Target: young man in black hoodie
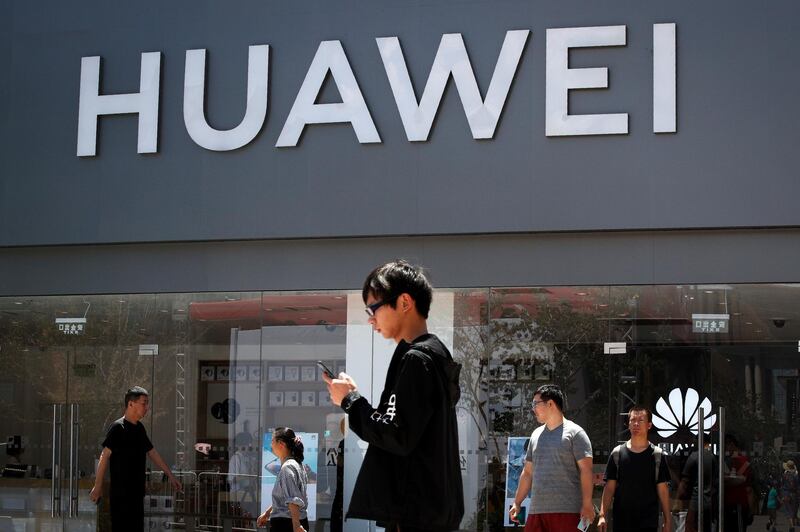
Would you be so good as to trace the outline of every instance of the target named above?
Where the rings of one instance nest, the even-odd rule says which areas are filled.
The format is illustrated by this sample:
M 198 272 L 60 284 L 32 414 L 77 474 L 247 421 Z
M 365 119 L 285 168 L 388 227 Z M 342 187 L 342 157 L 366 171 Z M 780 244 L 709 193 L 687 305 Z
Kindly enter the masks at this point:
M 460 396 L 459 381 L 460 365 L 454 362 L 449 351 L 437 337 L 427 332 L 427 319 L 432 298 L 432 287 L 420 268 L 403 261 L 395 261 L 376 268 L 367 277 L 362 290 L 368 321 L 376 332 L 397 342 L 378 406 L 374 408 L 358 391 L 357 383 L 344 372 L 334 379 L 325 376 L 332 401 L 348 414 L 350 429 L 369 445 L 356 482 L 347 515 L 351 518 L 374 520 L 391 532 L 446 531 L 458 529 L 464 510 L 455 406 Z

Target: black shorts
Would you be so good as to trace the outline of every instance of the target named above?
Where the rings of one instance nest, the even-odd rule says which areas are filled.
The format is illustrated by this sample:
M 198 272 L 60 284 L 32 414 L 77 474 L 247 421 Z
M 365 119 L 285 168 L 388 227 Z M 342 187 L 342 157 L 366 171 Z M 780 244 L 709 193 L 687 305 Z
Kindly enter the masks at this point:
M 112 497 L 110 500 L 110 508 L 112 528 L 112 532 L 142 532 L 144 529 L 144 512 L 143 497 L 122 497 Z
M 271 518 L 269 522 L 270 524 L 270 532 L 294 532 L 291 518 L 275 517 L 277 518 Z M 309 523 L 307 519 L 301 519 L 300 523 L 307 532 L 309 529 Z

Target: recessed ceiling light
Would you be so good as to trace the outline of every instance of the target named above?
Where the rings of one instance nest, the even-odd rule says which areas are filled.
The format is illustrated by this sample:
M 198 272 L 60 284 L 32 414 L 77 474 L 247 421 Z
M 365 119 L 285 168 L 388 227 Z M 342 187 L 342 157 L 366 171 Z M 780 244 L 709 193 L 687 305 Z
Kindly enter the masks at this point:
M 24 303 L 20 301 L 15 301 L 14 304 L 17 305 L 21 305 Z
M 752 322 L 748 321 L 746 321 L 745 324 L 748 325 L 752 325 Z
M 753 332 L 757 333 L 761 333 L 763 331 L 759 329 L 758 329 Z
M 587 292 L 576 292 L 576 295 L 580 296 L 584 296 L 588 295 Z
M 705 293 L 708 294 L 712 294 L 714 293 L 713 290 L 705 290 Z

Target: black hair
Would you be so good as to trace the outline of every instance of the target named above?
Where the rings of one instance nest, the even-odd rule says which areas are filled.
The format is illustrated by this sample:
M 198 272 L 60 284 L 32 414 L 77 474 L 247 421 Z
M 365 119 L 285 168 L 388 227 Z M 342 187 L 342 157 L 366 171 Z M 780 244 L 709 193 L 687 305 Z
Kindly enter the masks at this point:
M 628 417 L 630 418 L 631 413 L 636 412 L 645 412 L 647 417 L 648 423 L 652 423 L 652 412 L 646 407 L 639 404 L 635 404 L 635 405 L 631 407 L 628 411 Z
M 127 408 L 129 401 L 137 401 L 142 396 L 150 396 L 147 390 L 140 386 L 135 386 L 127 390 L 124 400 L 124 407 Z
M 400 259 L 385 264 L 376 268 L 367 276 L 362 289 L 362 297 L 365 303 L 371 293 L 377 299 L 385 302 L 395 309 L 397 299 L 406 292 L 414 301 L 417 310 L 422 317 L 427 320 L 431 304 L 433 288 L 423 271 L 421 267 L 412 265 L 404 260 Z
M 555 403 L 559 410 L 563 412 L 564 409 L 565 397 L 562 391 L 558 386 L 551 384 L 546 384 L 541 386 L 535 391 L 534 396 L 538 394 L 543 401 L 551 400 Z
M 287 427 L 276 428 L 273 438 L 277 441 L 283 442 L 287 447 L 290 453 L 291 458 L 295 459 L 299 463 L 303 463 L 304 457 L 304 445 L 300 439 L 291 428 Z

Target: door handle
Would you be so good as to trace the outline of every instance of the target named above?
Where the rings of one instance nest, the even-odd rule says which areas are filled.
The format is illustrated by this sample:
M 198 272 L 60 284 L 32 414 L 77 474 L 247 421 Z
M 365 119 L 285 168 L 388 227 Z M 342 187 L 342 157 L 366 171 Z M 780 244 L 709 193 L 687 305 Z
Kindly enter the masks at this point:
M 78 462 L 80 425 L 79 424 L 79 405 L 73 402 L 70 406 L 70 439 L 69 462 L 69 510 L 68 515 L 70 518 L 77 517 L 78 511 L 78 493 L 79 469 Z
M 61 481 L 60 466 L 61 444 L 62 418 L 63 413 L 62 404 L 53 404 L 52 437 L 51 482 L 51 517 L 61 517 Z
M 725 491 L 724 478 L 725 438 L 725 408 L 721 406 L 719 409 L 719 440 L 718 449 L 719 457 L 718 476 L 717 480 L 718 484 L 718 523 L 717 530 L 725 530 L 724 525 L 724 489 Z
M 697 508 L 697 530 L 701 532 L 709 532 L 704 530 L 704 460 L 705 456 L 704 449 L 704 435 L 705 409 L 701 406 L 698 410 L 698 436 L 697 440 L 698 464 L 697 495 L 698 493 Z

